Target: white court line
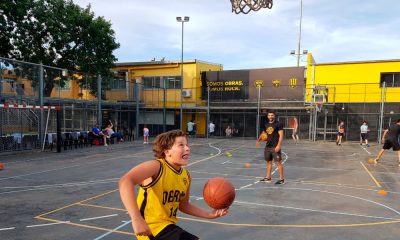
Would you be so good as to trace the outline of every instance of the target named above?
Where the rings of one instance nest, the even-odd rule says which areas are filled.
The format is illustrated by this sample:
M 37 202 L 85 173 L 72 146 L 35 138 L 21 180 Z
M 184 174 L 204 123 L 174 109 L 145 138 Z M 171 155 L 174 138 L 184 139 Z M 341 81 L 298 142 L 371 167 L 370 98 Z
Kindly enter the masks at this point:
M 121 221 L 124 222 L 124 223 L 117 227 L 113 229 L 113 231 L 117 230 L 125 226 L 126 225 L 131 223 L 131 219 L 130 221 Z M 112 233 L 114 232 L 110 231 L 94 239 L 95 240 L 99 240 L 111 234 Z
M 238 189 L 242 189 L 253 185 L 254 184 L 249 184 L 244 186 L 243 186 Z
M 398 218 L 392 218 L 376 216 L 366 215 L 362 214 L 350 213 L 333 211 L 321 210 L 305 208 L 297 207 L 286 206 L 278 205 L 267 204 L 257 203 L 246 202 L 238 201 L 233 202 L 236 204 L 251 205 L 253 205 L 265 207 L 271 207 L 288 209 L 295 210 L 308 211 L 312 212 L 316 212 L 332 214 L 344 215 L 351 216 L 362 217 L 378 219 L 393 220 L 398 220 Z
M 371 155 L 371 152 L 370 152 L 365 148 L 360 145 L 360 147 L 370 155 Z
M 243 186 L 238 189 L 234 189 L 237 190 L 238 190 L 246 188 L 251 186 L 257 183 L 259 183 L 259 181 L 255 181 L 254 183 Z M 285 159 L 283 160 L 281 164 L 283 165 L 286 161 L 288 159 L 288 155 L 284 152 L 283 151 L 281 152 L 285 155 Z M 275 169 L 271 174 L 271 176 L 278 170 L 277 166 Z
M 8 228 L 1 228 L 0 231 L 10 230 L 14 230 L 16 228 L 14 227 L 10 227 Z
M 66 223 L 70 223 L 70 221 L 66 221 L 62 222 L 53 223 L 43 224 L 33 225 L 25 226 L 28 228 L 40 227 L 44 226 L 57 225 Z
M 80 221 L 86 221 L 90 220 L 99 219 L 111 217 L 118 216 L 118 214 L 110 214 L 112 215 L 107 215 L 95 217 L 89 218 L 80 219 Z
M 226 161 L 220 164 L 230 163 L 230 160 L 228 160 Z
M 400 215 L 400 212 L 388 206 L 381 203 L 364 198 L 351 195 L 334 192 L 328 191 L 319 190 L 303 188 L 283 187 L 285 188 L 277 187 L 264 187 L 262 188 L 279 189 L 277 188 L 284 190 L 293 190 L 306 191 L 324 193 L 336 195 L 343 196 L 360 200 L 364 201 L 380 206 L 389 210 L 399 215 Z M 258 188 L 247 188 L 243 190 L 256 190 L 260 188 Z

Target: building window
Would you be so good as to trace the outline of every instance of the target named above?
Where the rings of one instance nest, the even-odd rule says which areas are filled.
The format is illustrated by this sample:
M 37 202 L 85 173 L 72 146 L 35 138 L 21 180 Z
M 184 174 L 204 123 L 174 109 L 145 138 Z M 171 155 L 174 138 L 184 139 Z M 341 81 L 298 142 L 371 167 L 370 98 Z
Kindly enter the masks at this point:
M 383 86 L 383 82 L 387 83 L 386 84 L 386 87 L 400 87 L 400 73 L 381 73 L 381 80 L 380 78 L 381 87 Z
M 180 89 L 181 87 L 181 76 L 169 76 L 167 77 L 166 78 L 166 84 L 168 89 Z
M 125 78 L 114 78 L 110 83 L 110 89 L 126 89 L 126 82 Z
M 144 88 L 164 88 L 164 86 L 168 89 L 180 89 L 181 85 L 181 77 L 179 76 L 155 76 L 153 77 L 143 77 L 143 82 Z
M 55 84 L 56 90 L 71 90 L 71 81 L 64 81 L 62 82 L 62 86 L 60 86 L 61 82 L 59 81 L 58 80 Z

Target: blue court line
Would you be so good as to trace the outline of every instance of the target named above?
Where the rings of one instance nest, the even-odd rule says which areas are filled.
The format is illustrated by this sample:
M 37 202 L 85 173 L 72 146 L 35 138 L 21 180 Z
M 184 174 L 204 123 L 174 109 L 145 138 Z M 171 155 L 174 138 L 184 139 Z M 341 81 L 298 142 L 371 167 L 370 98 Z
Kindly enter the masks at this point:
M 117 230 L 125 226 L 126 225 L 131 223 L 131 219 L 130 221 L 122 221 L 125 222 L 121 225 L 113 229 L 113 230 Z M 99 240 L 111 234 L 112 233 L 114 232 L 110 231 L 94 239 L 95 240 Z

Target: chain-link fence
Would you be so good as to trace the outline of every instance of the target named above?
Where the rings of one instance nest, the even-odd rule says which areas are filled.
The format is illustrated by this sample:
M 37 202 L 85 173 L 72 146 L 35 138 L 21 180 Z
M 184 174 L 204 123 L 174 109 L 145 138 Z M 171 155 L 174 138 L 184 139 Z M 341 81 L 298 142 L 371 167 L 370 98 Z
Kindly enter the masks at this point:
M 399 88 L 389 87 L 380 84 L 344 84 L 317 86 L 305 86 L 300 78 L 288 78 L 285 83 L 273 80 L 259 87 L 242 80 L 218 80 L 222 75 L 212 72 L 218 81 L 209 84 L 205 79 L 195 78 L 187 80 L 182 87 L 178 76 L 145 77 L 129 76 L 128 71 L 115 71 L 112 76 L 100 76 L 75 70 L 70 70 L 0 58 L 0 103 L 43 106 L 61 106 L 61 132 L 90 131 L 96 123 L 106 123 L 111 119 L 116 131 L 120 132 L 126 139 L 141 138 L 144 126 L 150 129 L 151 136 L 173 129 L 181 128 L 187 130 L 187 122 L 195 121 L 195 137 L 208 137 L 208 125 L 211 121 L 216 126 L 212 137 L 238 137 L 255 138 L 266 121 L 266 111 L 273 108 L 285 128 L 285 137 L 290 139 L 293 128 L 290 123 L 295 116 L 298 120 L 300 138 L 312 140 L 335 140 L 337 127 L 340 119 L 346 122 L 346 140 L 359 140 L 359 128 L 364 119 L 369 123 L 371 140 L 378 140 L 383 129 L 400 117 Z M 19 134 L 22 143 L 23 135 L 34 134 L 44 137 L 47 118 L 46 113 L 35 110 L 11 110 L 1 109 L 1 136 L 8 140 L 12 134 Z M 50 113 L 47 132 L 54 132 L 55 115 Z M 249 73 L 251 78 L 263 78 L 264 71 Z M 322 111 L 317 111 L 315 104 L 323 94 Z M 20 149 L 13 144 L 3 144 L 1 149 Z M 39 144 L 21 144 L 30 148 Z M 228 125 L 232 133 L 227 136 Z

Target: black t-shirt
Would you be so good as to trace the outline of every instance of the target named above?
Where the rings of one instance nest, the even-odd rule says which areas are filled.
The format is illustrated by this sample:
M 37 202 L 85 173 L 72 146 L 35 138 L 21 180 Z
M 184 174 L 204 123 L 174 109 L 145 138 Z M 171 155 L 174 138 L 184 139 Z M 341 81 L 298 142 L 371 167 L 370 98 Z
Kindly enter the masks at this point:
M 389 128 L 388 137 L 388 139 L 395 140 L 397 140 L 400 134 L 400 125 L 396 124 L 392 124 Z
M 277 145 L 279 141 L 279 135 L 278 131 L 283 130 L 283 126 L 280 122 L 276 121 L 272 122 L 274 123 L 268 123 L 270 122 L 265 123 L 265 129 L 263 129 L 267 132 L 268 136 L 266 143 L 266 147 L 269 148 L 275 148 Z

